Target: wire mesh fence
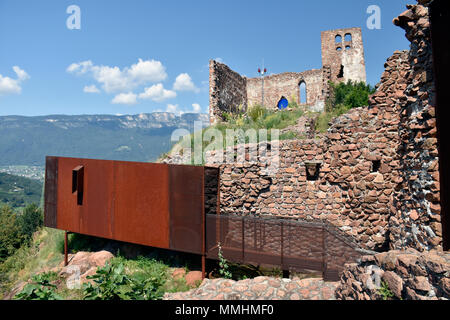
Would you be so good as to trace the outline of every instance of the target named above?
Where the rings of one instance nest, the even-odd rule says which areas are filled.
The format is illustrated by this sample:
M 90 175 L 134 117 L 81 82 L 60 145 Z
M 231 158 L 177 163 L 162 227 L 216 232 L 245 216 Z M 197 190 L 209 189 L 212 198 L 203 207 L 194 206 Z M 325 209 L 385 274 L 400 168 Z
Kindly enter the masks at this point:
M 222 248 L 222 254 L 227 260 L 238 263 L 247 264 L 277 266 L 284 270 L 288 270 L 300 272 L 309 271 L 319 271 L 323 273 L 324 279 L 334 281 L 338 280 L 345 263 L 354 262 L 362 253 L 357 246 L 341 236 L 326 224 L 302 222 L 292 220 L 272 218 L 233 216 L 225 215 L 207 214 L 206 221 L 206 241 L 207 257 L 211 259 L 218 259 L 218 243 Z

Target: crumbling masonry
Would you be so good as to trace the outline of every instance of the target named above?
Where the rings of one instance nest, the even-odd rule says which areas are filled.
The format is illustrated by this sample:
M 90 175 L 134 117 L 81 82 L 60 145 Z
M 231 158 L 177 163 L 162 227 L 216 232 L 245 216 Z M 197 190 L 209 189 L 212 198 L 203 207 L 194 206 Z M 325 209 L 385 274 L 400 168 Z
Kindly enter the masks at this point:
M 393 22 L 404 30 L 411 46 L 409 51 L 397 51 L 386 61 L 385 70 L 375 93 L 370 97 L 368 106 L 355 109 L 333 120 L 329 130 L 321 139 L 280 141 L 279 169 L 271 174 L 267 168 L 276 155 L 270 153 L 271 144 L 263 145 L 269 151 L 252 160 L 247 155 L 244 163 L 233 164 L 217 162 L 212 151 L 208 164 L 220 168 L 220 214 L 232 215 L 275 216 L 282 218 L 314 222 L 322 221 L 332 225 L 362 248 L 381 252 L 375 255 L 365 256 L 357 263 L 352 264 L 344 271 L 336 294 L 339 299 L 380 299 L 381 281 L 385 282 L 396 298 L 407 299 L 450 299 L 450 254 L 442 249 L 448 250 L 448 218 L 442 208 L 446 204 L 442 196 L 449 191 L 441 187 L 445 177 L 442 159 L 448 156 L 442 144 L 442 135 L 447 129 L 437 122 L 443 115 L 442 97 L 449 93 L 437 91 L 436 79 L 440 68 L 448 69 L 445 64 L 449 49 L 448 43 L 434 41 L 445 41 L 446 34 L 431 31 L 432 16 L 446 24 L 448 13 L 440 13 L 442 0 L 418 0 L 418 5 L 412 5 Z M 258 79 L 244 79 L 223 64 L 211 61 L 211 121 L 219 120 L 220 111 L 232 105 L 248 105 L 259 98 L 249 84 Z M 289 97 L 290 90 L 296 90 L 300 74 L 290 73 L 272 76 L 272 79 L 290 79 L 292 83 L 280 81 L 266 98 L 267 104 L 273 107 L 280 94 Z M 326 58 L 321 73 L 328 71 L 326 79 L 337 80 L 337 65 L 326 65 Z M 363 59 L 360 69 L 355 69 L 353 75 L 343 74 L 353 79 L 357 75 L 365 79 Z M 315 105 L 324 98 L 320 89 L 314 101 Z M 254 145 L 245 145 L 246 155 Z M 308 71 L 319 78 L 319 71 Z M 435 8 L 435 15 L 430 14 L 430 8 Z M 432 48 L 446 52 L 438 54 Z M 437 119 L 436 112 L 440 110 L 441 116 Z

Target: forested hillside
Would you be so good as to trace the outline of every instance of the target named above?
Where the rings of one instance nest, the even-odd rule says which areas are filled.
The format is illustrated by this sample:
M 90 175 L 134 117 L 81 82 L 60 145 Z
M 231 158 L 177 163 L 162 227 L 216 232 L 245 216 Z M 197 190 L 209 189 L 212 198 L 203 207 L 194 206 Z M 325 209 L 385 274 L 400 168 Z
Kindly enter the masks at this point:
M 0 172 L 0 206 L 6 204 L 15 209 L 24 207 L 31 203 L 40 204 L 42 191 L 43 190 L 41 182 L 23 177 L 21 177 Z

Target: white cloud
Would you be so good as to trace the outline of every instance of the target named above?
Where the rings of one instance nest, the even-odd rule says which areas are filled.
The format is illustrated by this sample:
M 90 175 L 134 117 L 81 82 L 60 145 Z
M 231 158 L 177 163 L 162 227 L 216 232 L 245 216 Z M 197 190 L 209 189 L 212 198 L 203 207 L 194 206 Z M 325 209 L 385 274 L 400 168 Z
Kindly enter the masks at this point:
M 86 74 L 90 74 L 102 87 L 107 93 L 128 91 L 140 85 L 161 81 L 167 79 L 167 74 L 164 67 L 161 62 L 153 60 L 145 60 L 139 59 L 138 63 L 134 64 L 130 67 L 126 67 L 122 70 L 116 66 L 102 66 L 94 65 L 92 61 L 89 60 L 77 63 L 73 63 L 65 70 L 69 73 L 74 73 L 79 75 Z
M 197 103 L 193 103 L 195 104 L 192 104 L 193 109 L 193 113 L 200 113 L 201 111 L 201 106 Z
M 137 81 L 150 82 L 159 82 L 164 80 L 168 77 L 165 71 L 165 68 L 160 61 L 150 60 L 144 61 L 141 58 L 137 64 L 133 64 L 128 71 L 129 76 Z
M 23 70 L 19 67 L 17 66 L 13 66 L 13 70 L 16 74 L 17 75 L 17 79 L 15 79 L 5 76 L 0 75 L 0 95 L 13 94 L 20 94 L 22 90 L 21 85 L 22 82 L 30 78 L 30 76 Z
M 178 75 L 173 86 L 173 89 L 177 91 L 190 91 L 199 92 L 199 89 L 197 88 L 196 87 L 192 81 L 191 77 L 187 73 L 183 73 L 179 75 Z
M 222 58 L 218 57 L 214 59 L 215 61 L 220 63 L 224 63 L 224 60 Z
M 89 86 L 85 86 L 83 90 L 86 93 L 99 93 L 100 91 L 95 85 L 91 85 Z
M 19 81 L 8 77 L 4 77 L 0 74 L 0 94 L 17 94 L 21 93 L 21 88 L 19 84 Z
M 173 113 L 179 116 L 181 116 L 184 112 L 178 109 L 178 105 L 168 104 L 166 109 L 166 113 L 167 112 Z
M 83 74 L 87 73 L 91 69 L 93 65 L 92 61 L 88 60 L 89 61 L 85 61 L 78 63 L 72 63 L 66 70 L 67 72 L 72 73 Z
M 17 75 L 19 81 L 23 81 L 29 79 L 30 77 L 24 70 L 17 66 L 13 66 L 13 69 L 14 71 Z
M 156 102 L 161 102 L 168 99 L 175 98 L 177 94 L 176 93 L 175 91 L 164 89 L 163 84 L 160 83 L 147 88 L 146 87 L 143 93 L 139 94 L 139 98 L 142 99 L 150 99 Z
M 173 113 L 179 116 L 187 112 L 196 113 L 200 113 L 201 111 L 201 107 L 198 103 L 194 103 L 193 105 L 192 103 L 192 111 L 180 110 L 179 105 L 177 104 L 168 104 L 166 109 L 166 113 L 167 112 Z
M 111 102 L 114 104 L 121 104 L 132 105 L 137 103 L 137 95 L 131 92 L 127 93 L 121 93 L 115 96 Z

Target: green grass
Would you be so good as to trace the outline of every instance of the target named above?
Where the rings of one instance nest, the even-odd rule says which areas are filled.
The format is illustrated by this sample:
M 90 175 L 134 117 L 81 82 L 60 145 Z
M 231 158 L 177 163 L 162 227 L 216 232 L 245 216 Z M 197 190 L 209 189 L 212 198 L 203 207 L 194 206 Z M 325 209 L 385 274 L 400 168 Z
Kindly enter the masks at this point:
M 45 269 L 48 270 L 59 265 L 63 257 L 59 250 L 59 244 L 64 236 L 64 232 L 58 230 L 47 228 L 41 228 L 34 234 L 30 245 L 24 245 L 12 255 L 6 259 L 4 263 L 0 264 L 0 298 L 8 292 L 15 285 L 20 282 L 29 280 L 31 276 Z
M 20 283 L 29 281 L 34 276 L 59 266 L 63 259 L 64 231 L 43 227 L 34 233 L 32 240 L 29 245 L 25 245 L 20 248 L 0 265 L 0 300 Z M 184 265 L 187 272 L 191 263 L 188 258 L 184 259 L 179 255 L 175 255 L 157 250 L 151 250 L 147 248 L 149 257 L 139 256 L 135 258 L 128 258 L 117 252 L 116 256 L 109 262 L 115 265 L 123 264 L 125 274 L 136 281 L 136 283 L 155 277 L 161 280 L 163 284 L 160 289 L 162 293 L 185 291 L 191 289 L 186 283 L 184 279 L 173 279 L 171 275 L 172 270 L 171 266 L 177 266 Z M 69 245 L 72 253 L 79 251 L 93 251 L 100 250 L 107 240 L 75 234 L 70 234 L 69 239 Z M 85 294 L 82 289 L 68 289 L 63 278 L 51 279 L 57 285 L 56 294 L 66 300 L 82 300 Z
M 296 124 L 298 119 L 305 114 L 304 110 L 297 107 L 280 111 L 269 110 L 257 105 L 250 108 L 246 114 L 239 114 L 235 115 L 229 114 L 223 114 L 226 121 L 204 129 L 200 132 L 193 133 L 174 145 L 171 152 L 169 154 L 181 146 L 183 147 L 190 146 L 191 150 L 194 150 L 194 143 L 196 138 L 201 138 L 202 150 L 212 150 L 223 149 L 227 146 L 245 143 L 254 142 L 247 133 L 252 132 L 256 133 L 256 142 L 270 141 L 276 137 L 272 135 L 271 129 L 276 129 L 280 130 Z M 280 134 L 277 138 L 279 140 L 298 139 L 303 138 L 291 131 Z M 227 130 L 235 130 L 236 134 L 231 141 L 227 141 Z M 258 134 L 260 129 L 267 129 L 267 136 Z M 195 164 L 193 158 L 190 164 Z M 204 160 L 198 165 L 204 165 Z

